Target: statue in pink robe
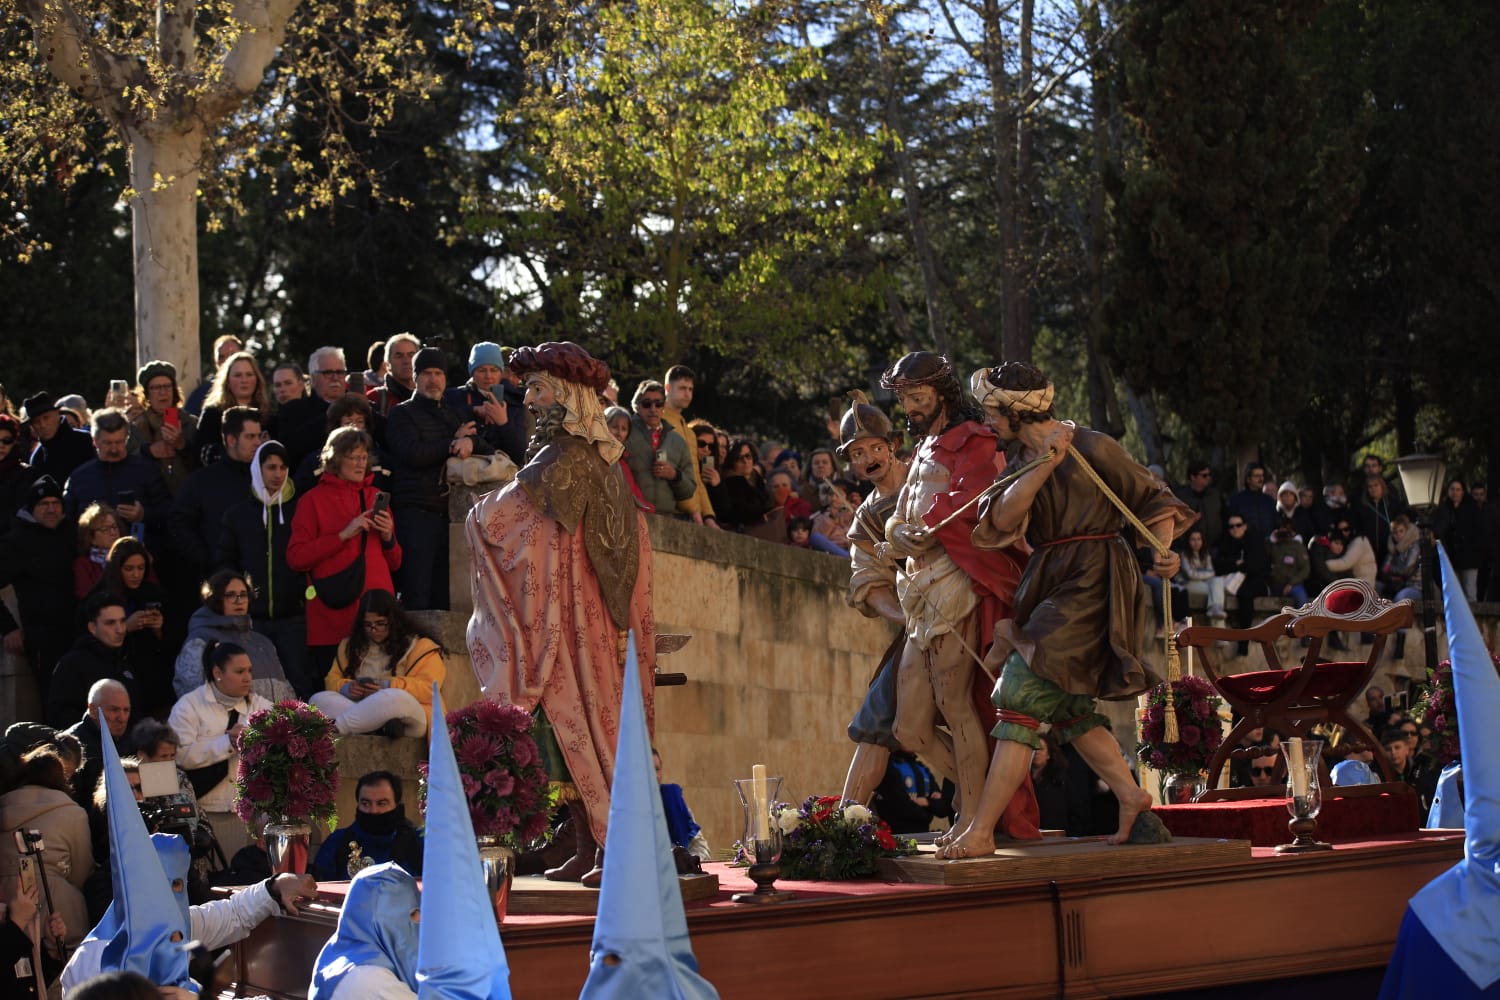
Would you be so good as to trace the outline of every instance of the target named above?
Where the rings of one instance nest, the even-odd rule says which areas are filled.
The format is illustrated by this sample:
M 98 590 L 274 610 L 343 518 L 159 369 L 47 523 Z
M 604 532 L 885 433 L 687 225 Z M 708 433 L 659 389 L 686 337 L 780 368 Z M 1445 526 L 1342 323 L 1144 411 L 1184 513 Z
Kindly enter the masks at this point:
M 485 696 L 533 710 L 539 707 L 556 741 L 555 779 L 562 779 L 574 829 L 576 855 L 548 877 L 596 884 L 603 867 L 595 846 L 605 844 L 619 723 L 626 633 L 635 630 L 648 722 L 652 722 L 655 659 L 650 546 L 646 523 L 617 467 L 621 446 L 608 431 L 597 394 L 609 380 L 608 368 L 575 345 L 551 343 L 515 351 L 510 366 L 526 381 L 526 402 L 537 418 L 537 429 L 528 449 L 528 462 L 511 484 L 483 498 L 469 513 L 465 529 L 472 560 L 474 609 L 467 632 L 471 659 Z

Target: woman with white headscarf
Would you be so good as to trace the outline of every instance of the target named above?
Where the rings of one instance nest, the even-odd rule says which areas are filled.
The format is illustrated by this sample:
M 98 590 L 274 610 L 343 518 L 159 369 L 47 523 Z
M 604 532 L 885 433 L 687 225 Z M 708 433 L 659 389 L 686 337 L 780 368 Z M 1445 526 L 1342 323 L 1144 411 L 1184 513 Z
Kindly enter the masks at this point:
M 290 569 L 286 557 L 298 496 L 291 477 L 288 453 L 282 443 L 272 440 L 260 445 L 251 462 L 251 496 L 226 510 L 216 557 L 217 565 L 235 568 L 253 583 L 249 610 L 254 630 L 272 642 L 286 677 L 303 701 L 321 686 L 308 665 L 303 575 Z

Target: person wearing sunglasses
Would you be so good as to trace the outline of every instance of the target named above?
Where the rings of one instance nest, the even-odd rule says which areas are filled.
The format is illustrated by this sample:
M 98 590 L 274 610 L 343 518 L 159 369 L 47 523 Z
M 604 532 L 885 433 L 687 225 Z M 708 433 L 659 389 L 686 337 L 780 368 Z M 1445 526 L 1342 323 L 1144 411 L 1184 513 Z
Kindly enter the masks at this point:
M 1213 560 L 1216 572 L 1221 576 L 1229 577 L 1234 574 L 1243 574 L 1237 587 L 1232 591 L 1238 603 L 1231 616 L 1231 627 L 1245 629 L 1250 628 L 1253 614 L 1254 598 L 1268 595 L 1270 591 L 1270 552 L 1266 537 L 1258 533 L 1247 518 L 1240 514 L 1231 512 L 1226 519 L 1226 533 L 1215 548 Z M 1237 651 L 1240 657 L 1248 655 L 1249 647 L 1248 642 L 1239 642 Z
M 632 474 L 646 501 L 654 506 L 657 513 L 669 514 L 675 511 L 679 502 L 694 496 L 697 486 L 695 448 L 664 419 L 667 392 L 661 382 L 647 379 L 638 386 L 632 401 L 635 412 L 626 444 L 624 460 L 629 464 Z
M 36 477 L 25 459 L 26 455 L 20 422 L 10 414 L 0 413 L 0 523 L 8 524 L 21 507 L 27 492 Z
M 1273 753 L 1269 755 L 1252 759 L 1248 771 L 1251 787 L 1270 787 L 1284 785 L 1285 781 L 1284 775 L 1278 774 L 1280 759 L 1278 755 Z

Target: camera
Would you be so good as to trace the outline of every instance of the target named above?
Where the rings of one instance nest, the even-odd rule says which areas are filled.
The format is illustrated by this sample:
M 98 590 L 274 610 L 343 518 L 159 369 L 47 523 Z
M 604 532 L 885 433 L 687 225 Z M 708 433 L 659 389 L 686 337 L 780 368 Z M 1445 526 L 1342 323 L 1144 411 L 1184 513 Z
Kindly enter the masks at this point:
M 191 846 L 196 819 L 192 803 L 179 789 L 178 771 L 174 762 L 144 762 L 139 767 L 143 796 L 140 806 L 141 813 L 149 832 L 182 835 Z
M 182 794 L 146 798 L 139 803 L 140 811 L 149 833 L 159 833 L 176 834 L 184 837 L 191 846 L 193 839 L 195 818 L 192 806 Z

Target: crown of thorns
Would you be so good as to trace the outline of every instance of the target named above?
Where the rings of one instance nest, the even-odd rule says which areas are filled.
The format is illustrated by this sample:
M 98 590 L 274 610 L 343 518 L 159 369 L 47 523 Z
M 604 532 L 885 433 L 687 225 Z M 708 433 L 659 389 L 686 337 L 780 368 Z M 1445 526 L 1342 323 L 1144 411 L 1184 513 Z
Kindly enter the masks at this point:
M 942 355 L 930 355 L 939 363 L 929 372 L 922 375 L 904 374 L 899 371 L 904 358 L 894 363 L 882 373 L 880 383 L 883 388 L 899 391 L 913 387 L 931 385 L 935 383 L 954 378 L 954 370 L 952 364 Z

